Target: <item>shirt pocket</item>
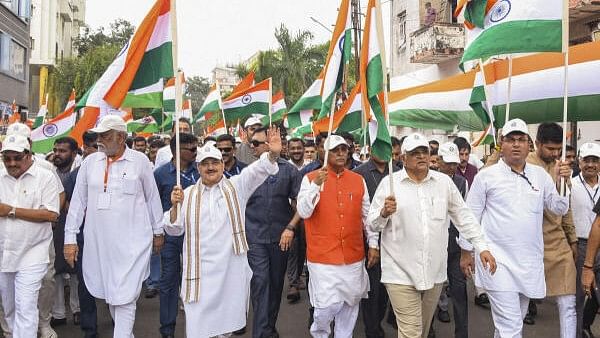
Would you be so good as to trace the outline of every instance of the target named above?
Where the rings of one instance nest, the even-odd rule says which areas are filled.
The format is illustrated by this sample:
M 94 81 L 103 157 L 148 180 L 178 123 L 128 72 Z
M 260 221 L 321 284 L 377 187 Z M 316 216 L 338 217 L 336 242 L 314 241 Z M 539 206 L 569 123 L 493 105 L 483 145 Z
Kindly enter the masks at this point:
M 123 188 L 123 193 L 127 195 L 135 195 L 138 189 L 137 188 L 137 180 L 135 179 L 124 179 L 122 180 Z
M 438 221 L 444 221 L 447 219 L 448 215 L 448 203 L 447 198 L 443 197 L 432 197 L 432 206 L 430 210 L 431 214 L 431 219 Z
M 543 198 L 541 192 L 532 189 L 523 194 L 523 201 L 524 205 L 527 209 L 529 211 L 533 213 L 542 213 L 544 208 Z
M 38 194 L 37 194 L 33 191 L 24 191 L 19 194 L 18 199 L 17 207 L 21 208 L 30 209 L 36 209 L 39 205 L 39 199 Z

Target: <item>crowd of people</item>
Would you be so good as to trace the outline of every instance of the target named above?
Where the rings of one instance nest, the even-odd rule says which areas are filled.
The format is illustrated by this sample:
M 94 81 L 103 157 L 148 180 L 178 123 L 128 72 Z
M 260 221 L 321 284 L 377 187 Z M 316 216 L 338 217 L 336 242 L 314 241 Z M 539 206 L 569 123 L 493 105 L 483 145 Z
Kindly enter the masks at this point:
M 384 321 L 397 327 L 398 337 L 434 337 L 433 318 L 449 323 L 451 302 L 456 338 L 468 337 L 468 278 L 474 281 L 475 304 L 490 308 L 496 337 L 522 337 L 523 324 L 535 324 L 538 302 L 550 297 L 557 303 L 561 338 L 592 337 L 591 326 L 599 307 L 595 280 L 600 277 L 600 260 L 596 260 L 600 243 L 600 144 L 586 142 L 577 150 L 567 147 L 566 161 L 561 161 L 563 132 L 557 123 L 542 123 L 534 136 L 522 119 L 509 120 L 501 130 L 498 149 L 483 161 L 474 156 L 468 140 L 460 137 L 442 144 L 417 133 L 392 139 L 391 164 L 360 147 L 351 134 L 317 134 L 312 141 L 286 137 L 285 129 L 262 125 L 260 119 L 249 117 L 238 136 L 196 137 L 188 120 L 181 118 L 168 136 L 131 137 L 121 116 L 108 115 L 84 135 L 82 144 L 69 137 L 57 138 L 51 154 L 32 154 L 29 127 L 18 123 L 10 125 L 2 143 L 0 171 L 0 322 L 5 338 L 57 337 L 54 327 L 66 325 L 69 305 L 73 324 L 80 326 L 84 337 L 98 337 L 96 299 L 105 300 L 114 324 L 114 338 L 132 338 L 138 297 L 159 298 L 160 337 L 174 337 L 178 318 L 185 314 L 186 337 L 223 337 L 244 334 L 248 325 L 254 338 L 278 337 L 277 320 L 283 295 L 294 305 L 305 289 L 309 296 L 308 329 L 312 337 L 352 337 L 360 312 L 366 337 L 384 337 Z M 251 326 L 247 321 L 250 305 L 253 313 Z

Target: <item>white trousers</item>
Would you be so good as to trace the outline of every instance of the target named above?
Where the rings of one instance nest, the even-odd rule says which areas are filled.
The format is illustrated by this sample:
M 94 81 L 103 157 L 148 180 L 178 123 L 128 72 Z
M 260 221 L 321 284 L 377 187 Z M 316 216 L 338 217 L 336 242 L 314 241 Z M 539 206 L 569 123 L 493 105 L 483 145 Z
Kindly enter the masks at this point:
M 529 298 L 517 292 L 489 291 L 488 289 L 487 294 L 490 301 L 493 320 L 495 328 L 494 338 L 522 338 L 523 320 L 528 311 Z
M 135 319 L 136 305 L 136 301 L 121 305 L 109 305 L 109 309 L 111 316 L 114 321 L 114 329 L 113 338 L 134 338 L 133 330 Z
M 353 336 L 353 332 L 358 315 L 360 303 L 352 306 L 344 302 L 338 302 L 324 308 L 314 308 L 314 320 L 311 326 L 310 332 L 313 338 L 325 338 L 329 337 L 331 329 L 331 322 L 335 320 L 334 337 L 337 338 L 350 338 Z
M 21 269 L 16 272 L 0 272 L 0 294 L 8 328 L 14 338 L 26 338 L 37 337 L 38 325 L 38 296 L 43 277 L 47 270 L 47 264 L 40 264 Z
M 559 313 L 560 331 L 560 338 L 575 338 L 577 330 L 576 298 L 576 295 L 562 295 L 554 297 L 556 301 Z
M 65 282 L 68 278 L 69 282 L 69 303 L 72 313 L 76 313 L 80 312 L 79 304 L 78 289 L 78 280 L 76 274 L 70 274 L 67 273 L 63 274 L 55 274 L 56 288 L 56 295 L 52 309 L 52 317 L 58 319 L 62 319 L 66 318 L 65 296 L 64 291 L 65 286 Z

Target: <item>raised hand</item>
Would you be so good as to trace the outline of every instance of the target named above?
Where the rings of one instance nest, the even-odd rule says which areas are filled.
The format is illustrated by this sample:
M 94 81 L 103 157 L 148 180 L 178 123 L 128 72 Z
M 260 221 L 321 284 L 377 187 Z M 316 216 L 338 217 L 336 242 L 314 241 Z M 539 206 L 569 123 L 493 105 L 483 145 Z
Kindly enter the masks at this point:
M 271 158 L 278 158 L 282 149 L 282 144 L 279 127 L 274 126 L 272 126 L 268 129 L 267 134 L 267 144 L 269 147 Z

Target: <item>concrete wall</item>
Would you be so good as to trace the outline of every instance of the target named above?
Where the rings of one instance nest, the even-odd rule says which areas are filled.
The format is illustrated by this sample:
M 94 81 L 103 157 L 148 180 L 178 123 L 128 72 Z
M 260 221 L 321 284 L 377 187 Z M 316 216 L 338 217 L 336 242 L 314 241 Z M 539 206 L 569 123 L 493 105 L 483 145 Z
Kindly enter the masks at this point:
M 13 98 L 20 107 L 28 107 L 28 96 L 29 60 L 30 39 L 29 38 L 29 26 L 27 22 L 19 18 L 10 10 L 3 5 L 0 5 L 0 31 L 9 35 L 22 46 L 25 47 L 25 74 L 24 79 L 18 79 L 0 70 L 0 101 L 7 103 L 13 103 Z

